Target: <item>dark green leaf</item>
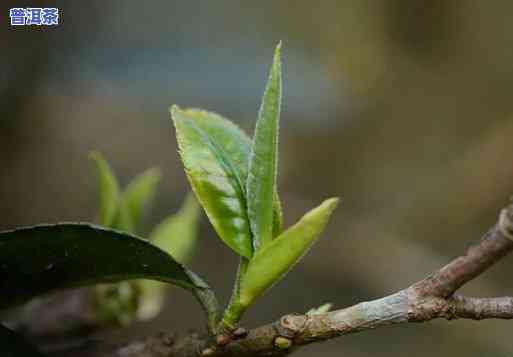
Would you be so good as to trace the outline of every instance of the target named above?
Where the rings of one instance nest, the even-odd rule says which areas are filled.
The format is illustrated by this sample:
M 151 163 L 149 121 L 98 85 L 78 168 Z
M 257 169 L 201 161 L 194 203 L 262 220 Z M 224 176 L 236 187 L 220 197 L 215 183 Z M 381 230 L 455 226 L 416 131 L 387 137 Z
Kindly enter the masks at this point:
M 276 49 L 274 58 L 269 77 L 260 108 L 252 145 L 252 149 L 249 164 L 249 172 L 247 182 L 247 197 L 248 215 L 253 236 L 253 244 L 256 251 L 263 247 L 273 239 L 273 204 L 276 185 L 278 154 L 278 135 L 281 100 L 281 61 L 280 57 L 281 43 Z
M 36 348 L 29 343 L 20 335 L 0 324 L 0 349 L 2 357 L 45 357 L 42 353 L 38 352 Z
M 193 292 L 200 300 L 206 309 L 214 309 L 215 301 L 209 288 L 199 277 L 177 262 L 168 254 L 146 241 L 134 236 L 87 224 L 64 223 L 55 225 L 43 225 L 0 232 L 0 308 L 6 307 L 45 292 L 57 289 L 75 286 L 140 278 L 157 280 L 180 286 Z

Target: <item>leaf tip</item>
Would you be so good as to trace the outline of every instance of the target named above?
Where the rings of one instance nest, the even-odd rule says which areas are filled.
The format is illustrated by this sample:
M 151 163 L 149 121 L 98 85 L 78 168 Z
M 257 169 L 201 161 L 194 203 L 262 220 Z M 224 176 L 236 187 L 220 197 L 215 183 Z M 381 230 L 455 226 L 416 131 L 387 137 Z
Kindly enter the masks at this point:
M 277 70 L 281 72 L 281 55 L 282 41 L 279 41 L 279 42 L 276 47 L 274 52 L 273 67 Z
M 277 45 L 275 49 L 275 56 L 280 56 L 281 52 L 282 45 L 282 41 L 280 40 Z
M 335 210 L 338 205 L 340 198 L 338 197 L 333 197 L 325 200 L 321 205 L 324 208 L 331 213 L 331 212 Z
M 323 222 L 322 225 L 323 227 L 328 221 L 334 211 L 338 205 L 339 199 L 338 197 L 333 197 L 325 200 L 318 206 L 305 214 L 306 215 L 302 217 L 308 219 L 306 220 L 312 219 L 316 220 L 322 217 L 321 221 Z

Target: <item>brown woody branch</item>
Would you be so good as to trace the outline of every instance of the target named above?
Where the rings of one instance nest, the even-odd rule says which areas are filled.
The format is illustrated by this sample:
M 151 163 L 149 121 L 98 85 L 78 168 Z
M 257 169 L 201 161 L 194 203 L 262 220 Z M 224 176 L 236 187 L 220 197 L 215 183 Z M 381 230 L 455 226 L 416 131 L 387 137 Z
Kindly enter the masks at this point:
M 454 317 L 464 318 L 477 320 L 493 318 L 504 319 L 513 319 L 513 297 L 507 297 L 485 298 L 480 298 L 461 296 L 454 296 L 451 301 L 453 307 Z
M 513 250 L 513 204 L 501 212 L 499 221 L 482 239 L 479 243 L 472 247 L 463 255 L 459 257 L 426 278 L 405 289 L 380 299 L 362 303 L 343 309 L 317 315 L 289 314 L 272 323 L 252 330 L 246 335 L 237 339 L 218 338 L 217 343 L 210 337 L 193 334 L 177 339 L 172 335 L 164 335 L 154 336 L 102 354 L 80 354 L 81 356 L 136 357 L 154 357 L 175 356 L 179 357 L 216 356 L 276 356 L 288 354 L 302 345 L 321 341 L 348 334 L 392 324 L 411 322 L 425 322 L 436 318 L 453 319 L 461 318 L 478 320 L 490 318 L 513 319 L 513 298 L 508 297 L 486 298 L 477 298 L 454 295 L 456 291 L 465 284 L 478 276 L 496 262 Z

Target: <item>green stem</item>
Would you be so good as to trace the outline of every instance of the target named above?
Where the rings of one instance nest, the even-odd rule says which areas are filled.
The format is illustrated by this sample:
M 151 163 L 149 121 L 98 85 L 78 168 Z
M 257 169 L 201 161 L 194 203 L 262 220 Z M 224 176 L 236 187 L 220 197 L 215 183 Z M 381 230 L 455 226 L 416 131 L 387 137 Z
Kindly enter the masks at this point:
M 240 287 L 248 266 L 249 260 L 241 256 L 238 268 L 235 282 L 233 291 L 228 305 L 223 313 L 223 317 L 220 323 L 218 330 L 228 332 L 232 331 L 240 320 L 247 307 L 240 302 Z
M 217 334 L 218 319 L 219 313 L 218 305 L 217 300 L 212 290 L 209 288 L 207 289 L 197 289 L 193 290 L 193 293 L 200 303 L 202 307 L 205 312 L 207 319 L 207 326 L 209 333 L 213 335 Z
M 206 314 L 207 320 L 207 325 L 209 332 L 213 335 L 217 334 L 217 329 L 219 318 L 219 313 L 220 311 L 218 302 L 215 294 L 211 288 L 200 278 L 196 275 L 189 271 L 189 276 L 196 286 L 196 287 L 190 290 L 199 302 L 203 309 Z

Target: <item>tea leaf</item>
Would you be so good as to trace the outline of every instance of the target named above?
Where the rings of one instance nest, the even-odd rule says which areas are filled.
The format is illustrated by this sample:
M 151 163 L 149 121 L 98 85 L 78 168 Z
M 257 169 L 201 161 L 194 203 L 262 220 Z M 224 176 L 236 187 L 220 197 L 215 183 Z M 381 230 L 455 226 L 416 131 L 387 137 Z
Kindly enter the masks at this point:
M 198 277 L 165 252 L 146 241 L 131 235 L 87 224 L 64 223 L 55 225 L 43 225 L 0 232 L 0 309 L 43 293 L 62 288 L 142 278 L 156 280 L 176 285 L 191 291 L 200 301 L 212 321 L 216 319 L 217 309 L 215 297 L 209 287 Z
M 180 210 L 175 214 L 167 218 L 156 227 L 150 235 L 150 240 L 152 243 L 171 255 L 179 262 L 184 262 L 190 259 L 197 241 L 198 220 L 200 211 L 200 207 L 192 194 L 188 194 Z
M 252 256 L 251 236 L 246 215 L 246 206 L 244 189 L 242 185 L 242 174 L 239 167 L 238 160 L 242 160 L 238 153 L 229 155 L 227 147 L 232 150 L 241 136 L 226 134 L 229 130 L 234 131 L 238 130 L 234 125 L 227 122 L 220 124 L 220 118 L 205 130 L 206 125 L 198 125 L 198 112 L 182 110 L 175 106 L 170 110 L 176 128 L 177 138 L 183 163 L 192 187 L 198 199 L 202 205 L 211 223 L 222 240 L 237 253 L 248 258 Z
M 252 141 L 246 133 L 229 120 L 217 114 L 199 109 L 187 109 L 185 111 L 200 128 L 209 134 L 212 138 L 232 160 L 234 164 L 234 168 L 237 172 L 237 176 L 241 186 L 244 190 L 244 195 L 246 198 L 246 186 Z M 280 200 L 277 190 L 275 189 L 273 205 L 273 238 L 281 233 L 282 229 L 282 212 Z
M 275 188 L 273 206 L 273 224 L 272 237 L 275 238 L 281 234 L 283 230 L 283 215 L 281 202 L 278 193 L 276 186 Z
M 275 239 L 270 242 L 262 249 L 254 255 L 253 259 L 250 260 L 246 274 L 241 284 L 240 299 L 241 306 L 248 306 L 267 289 L 283 277 L 304 255 L 313 244 L 324 229 L 328 221 L 331 214 L 337 205 L 338 199 L 332 198 L 323 202 L 321 205 L 305 214 L 298 222 Z
M 253 243 L 255 251 L 257 251 L 271 241 L 273 237 L 273 204 L 276 185 L 278 154 L 278 135 L 281 99 L 281 60 L 280 55 L 281 43 L 276 48 L 272 66 L 260 109 L 254 135 L 249 163 L 249 172 L 247 182 L 247 195 L 248 215 L 253 236 Z
M 100 189 L 100 224 L 108 227 L 113 225 L 117 215 L 120 193 L 119 185 L 113 172 L 108 163 L 99 152 L 90 152 L 90 158 L 93 159 L 97 167 Z
M 136 176 L 125 189 L 121 196 L 119 211 L 117 222 L 115 225 L 116 228 L 127 232 L 136 233 L 139 227 L 144 210 L 148 207 L 155 195 L 157 186 L 161 178 L 160 170 L 156 168 L 152 168 Z

